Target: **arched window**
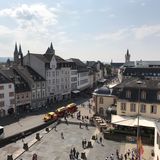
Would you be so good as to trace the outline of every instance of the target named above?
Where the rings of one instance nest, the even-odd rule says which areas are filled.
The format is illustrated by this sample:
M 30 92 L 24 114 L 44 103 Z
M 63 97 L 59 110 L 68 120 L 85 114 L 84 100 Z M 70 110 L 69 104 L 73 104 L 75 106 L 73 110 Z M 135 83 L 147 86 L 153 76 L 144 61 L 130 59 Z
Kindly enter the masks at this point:
M 160 100 L 160 90 L 157 94 L 157 100 Z
M 102 104 L 103 104 L 103 97 L 100 97 L 99 99 L 99 103 Z
M 146 98 L 146 93 L 147 92 L 143 91 L 141 93 L 141 99 L 145 100 Z
M 104 110 L 101 106 L 99 109 L 99 113 L 100 115 L 104 115 Z

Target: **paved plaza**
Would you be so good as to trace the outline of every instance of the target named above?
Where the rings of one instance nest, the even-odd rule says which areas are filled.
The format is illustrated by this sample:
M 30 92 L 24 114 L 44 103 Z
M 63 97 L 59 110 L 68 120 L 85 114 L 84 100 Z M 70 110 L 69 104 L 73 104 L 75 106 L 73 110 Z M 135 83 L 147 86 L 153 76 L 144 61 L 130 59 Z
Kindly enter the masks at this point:
M 42 138 L 40 142 L 38 142 L 26 152 L 21 156 L 20 155 L 19 159 L 21 158 L 25 160 L 29 160 L 31 159 L 33 154 L 36 153 L 38 156 L 38 160 L 69 160 L 69 155 L 71 148 L 75 147 L 76 149 L 79 153 L 84 152 L 85 152 L 88 157 L 87 159 L 90 160 L 101 160 L 105 159 L 107 153 L 109 156 L 111 153 L 115 153 L 115 149 L 120 149 L 123 144 L 110 141 L 103 140 L 103 147 L 100 143 L 94 142 L 93 144 L 93 148 L 89 149 L 83 149 L 82 146 L 82 140 L 85 139 L 88 141 L 90 140 L 92 135 L 96 135 L 95 134 L 97 130 L 95 127 L 89 127 L 88 131 L 84 126 L 81 130 L 78 125 L 74 125 L 68 124 L 70 125 L 63 124 L 59 124 L 56 132 L 54 129 L 47 134 Z M 64 135 L 64 139 L 61 138 L 61 133 L 62 131 Z
M 128 149 L 136 148 L 136 144 L 125 143 L 121 143 L 113 141 L 103 139 L 102 144 L 90 138 L 97 133 L 98 138 L 103 137 L 97 128 L 93 126 L 89 126 L 88 129 L 83 125 L 80 129 L 79 124 L 80 120 L 77 120 L 75 114 L 73 118 L 69 117 L 68 120 L 70 122 L 75 122 L 75 124 L 69 124 L 61 123 L 56 127 L 56 131 L 53 127 L 54 124 L 49 127 L 54 129 L 52 129 L 48 134 L 44 129 L 38 132 L 42 137 L 40 141 L 35 141 L 35 137 L 36 133 L 27 137 L 23 140 L 19 140 L 15 143 L 12 143 L 1 148 L 0 149 L 0 160 L 6 160 L 8 154 L 12 154 L 14 158 L 19 155 L 16 153 L 24 153 L 15 159 L 20 160 L 31 160 L 34 153 L 38 154 L 38 160 L 69 160 L 70 150 L 74 147 L 80 153 L 79 158 L 81 154 L 84 151 L 87 157 L 87 160 L 105 160 L 106 156 L 110 157 L 111 154 L 116 154 L 116 149 L 120 150 L 120 154 L 124 154 Z M 87 116 L 92 117 L 93 113 L 87 106 L 79 105 L 79 109 L 81 113 L 84 117 Z M 144 151 L 143 160 L 151 160 L 152 158 L 150 153 L 152 148 L 154 147 L 144 146 Z M 93 148 L 83 149 L 82 146 L 82 140 L 92 141 Z M 25 125 L 28 123 L 33 123 L 27 117 L 24 122 L 21 119 L 19 124 L 13 124 L 10 126 L 19 125 Z M 23 143 L 31 144 L 29 150 L 24 152 L 23 147 Z M 37 116 L 40 117 L 39 121 L 41 121 L 42 114 Z M 61 134 L 63 131 L 64 139 L 62 139 Z M 85 122 L 89 122 L 86 118 Z M 89 103 L 86 100 L 85 104 Z M 13 127 L 10 131 L 15 129 Z

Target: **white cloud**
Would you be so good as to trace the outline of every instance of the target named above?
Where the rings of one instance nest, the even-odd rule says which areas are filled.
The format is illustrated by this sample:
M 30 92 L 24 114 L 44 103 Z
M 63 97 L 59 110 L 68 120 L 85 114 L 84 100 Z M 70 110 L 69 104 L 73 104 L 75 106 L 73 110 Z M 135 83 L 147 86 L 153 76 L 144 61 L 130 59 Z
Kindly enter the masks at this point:
M 17 7 L 9 8 L 4 9 L 0 10 L 0 16 L 3 17 L 9 17 L 8 21 L 9 20 L 12 19 L 13 21 L 17 23 L 17 25 L 11 26 L 7 26 L 0 25 L 0 39 L 2 46 L 1 51 L 5 53 L 6 52 L 10 53 L 11 52 L 9 47 L 7 46 L 12 46 L 16 41 L 22 43 L 22 47 L 27 50 L 24 53 L 28 50 L 41 53 L 44 49 L 45 47 L 46 49 L 49 44 L 51 40 L 55 46 L 59 46 L 63 45 L 64 46 L 71 42 L 72 40 L 64 30 L 60 28 L 60 24 L 58 22 L 59 20 L 60 8 L 48 7 L 42 3 L 38 3 L 38 4 L 27 5 L 27 4 L 18 5 Z M 6 45 L 3 41 L 7 41 Z
M 160 24 L 156 24 L 158 25 L 145 25 L 138 27 L 132 28 L 131 30 L 133 33 L 136 39 L 142 39 L 152 36 L 159 36 L 160 34 Z
M 110 32 L 100 33 L 94 37 L 94 40 L 107 40 L 118 41 L 126 39 L 127 41 L 127 38 L 132 38 L 134 40 L 144 40 L 146 38 L 156 37 L 160 37 L 160 24 L 156 24 L 158 25 L 144 25 L 135 27 L 134 25 L 126 28 L 117 30 L 118 31 Z
M 128 29 L 120 29 L 120 30 L 113 32 L 102 33 L 98 35 L 93 39 L 97 40 L 117 40 L 115 41 L 121 40 L 128 36 Z
M 17 6 L 18 7 L 4 9 L 0 11 L 0 16 L 4 16 L 9 17 L 15 20 L 16 20 L 21 28 L 32 29 L 34 30 L 40 28 L 40 30 L 43 30 L 44 28 L 50 26 L 48 25 L 53 25 L 57 24 L 57 16 L 56 11 L 52 8 L 47 8 L 47 6 L 43 4 L 35 4 L 31 5 L 24 4 Z

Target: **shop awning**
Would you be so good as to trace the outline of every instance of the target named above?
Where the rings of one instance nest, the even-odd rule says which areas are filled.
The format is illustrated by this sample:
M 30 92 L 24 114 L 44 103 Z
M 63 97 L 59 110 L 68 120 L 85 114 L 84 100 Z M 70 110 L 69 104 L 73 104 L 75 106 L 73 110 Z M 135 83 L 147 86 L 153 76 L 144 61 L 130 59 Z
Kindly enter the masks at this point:
M 80 92 L 79 90 L 74 90 L 71 92 L 76 94 Z
M 111 122 L 113 124 L 120 125 L 124 126 L 137 127 L 138 123 L 138 118 L 136 117 L 124 116 L 116 115 L 112 115 Z M 155 120 L 153 119 L 148 118 L 140 116 L 139 117 L 139 126 L 148 127 L 155 127 Z

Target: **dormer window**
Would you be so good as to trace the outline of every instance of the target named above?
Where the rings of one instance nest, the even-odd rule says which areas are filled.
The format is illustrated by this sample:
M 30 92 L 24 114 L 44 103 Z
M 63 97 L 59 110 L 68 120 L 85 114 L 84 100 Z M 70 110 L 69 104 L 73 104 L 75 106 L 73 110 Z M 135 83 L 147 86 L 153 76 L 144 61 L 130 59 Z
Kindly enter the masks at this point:
M 146 98 L 146 93 L 147 92 L 143 91 L 141 93 L 141 99 L 145 100 Z
M 132 91 L 128 90 L 126 92 L 126 98 L 131 98 L 131 92 Z
M 102 104 L 103 104 L 103 97 L 100 97 L 99 99 L 99 103 Z
M 159 100 L 160 102 L 160 90 L 157 94 L 157 100 Z

